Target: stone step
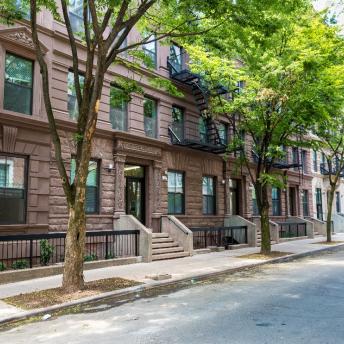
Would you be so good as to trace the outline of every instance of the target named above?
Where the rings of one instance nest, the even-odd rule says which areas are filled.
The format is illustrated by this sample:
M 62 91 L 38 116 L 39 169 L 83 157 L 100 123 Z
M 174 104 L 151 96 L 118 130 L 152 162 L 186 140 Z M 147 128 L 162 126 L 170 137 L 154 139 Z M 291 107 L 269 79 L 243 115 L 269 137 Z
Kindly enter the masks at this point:
M 152 244 L 163 243 L 170 243 L 174 241 L 172 238 L 152 238 Z
M 159 260 L 170 259 L 180 258 L 184 257 L 189 256 L 189 253 L 187 252 L 177 252 L 175 253 L 159 254 L 151 256 L 153 261 Z
M 165 243 L 160 243 L 152 244 L 152 249 L 158 248 L 162 248 L 177 247 L 178 245 L 178 243 L 174 242 L 169 242 Z
M 152 250 L 153 257 L 155 256 L 153 255 L 161 254 L 177 252 L 181 252 L 183 251 L 183 247 L 177 246 L 178 247 L 162 248 L 157 248 Z
M 167 233 L 152 233 L 152 238 L 168 238 L 169 236 L 169 234 Z

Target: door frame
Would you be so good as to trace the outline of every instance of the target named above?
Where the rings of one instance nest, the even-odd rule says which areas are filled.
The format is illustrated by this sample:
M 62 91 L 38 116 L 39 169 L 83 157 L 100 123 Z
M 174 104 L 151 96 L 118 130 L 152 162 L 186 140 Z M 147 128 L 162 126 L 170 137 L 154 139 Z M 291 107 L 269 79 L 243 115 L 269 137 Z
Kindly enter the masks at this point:
M 126 214 L 128 214 L 127 210 L 128 204 L 128 182 L 131 181 L 137 181 L 141 182 L 141 199 L 142 219 L 142 225 L 146 225 L 146 174 L 146 170 L 145 166 L 139 165 L 137 165 L 143 168 L 144 172 L 144 176 L 142 177 L 138 177 L 126 176 L 125 179 L 125 210 Z M 126 164 L 128 165 L 132 165 L 134 166 L 136 164 Z

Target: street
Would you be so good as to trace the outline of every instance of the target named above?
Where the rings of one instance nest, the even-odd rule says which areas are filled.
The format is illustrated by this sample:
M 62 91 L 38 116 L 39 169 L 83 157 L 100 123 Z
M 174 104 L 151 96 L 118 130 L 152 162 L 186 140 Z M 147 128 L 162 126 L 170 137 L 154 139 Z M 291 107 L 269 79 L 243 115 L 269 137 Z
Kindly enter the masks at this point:
M 256 271 L 244 271 L 216 281 L 196 283 L 190 287 L 149 298 L 144 298 L 115 307 L 100 305 L 81 314 L 67 315 L 54 319 L 21 326 L 0 334 L 0 342 L 5 344 L 34 343 L 54 343 L 58 344 L 89 343 L 232 343 L 248 344 L 253 343 L 286 343 L 333 344 L 344 343 L 344 251 L 331 254 L 326 254 L 289 263 L 267 266 Z

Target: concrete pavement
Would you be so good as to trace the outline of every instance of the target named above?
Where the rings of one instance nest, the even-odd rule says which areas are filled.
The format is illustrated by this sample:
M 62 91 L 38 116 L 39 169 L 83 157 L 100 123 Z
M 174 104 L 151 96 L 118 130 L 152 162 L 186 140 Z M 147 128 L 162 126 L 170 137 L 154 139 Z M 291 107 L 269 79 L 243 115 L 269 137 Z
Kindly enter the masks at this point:
M 221 344 L 288 344 L 344 344 L 343 316 L 344 312 L 344 276 L 343 272 L 344 262 L 344 252 L 340 251 L 332 254 L 327 254 L 283 264 L 268 265 L 258 271 L 241 271 L 211 283 L 200 283 L 192 287 L 150 298 L 145 298 L 113 308 L 106 304 L 98 305 L 96 309 L 91 306 L 87 313 L 62 316 L 56 319 L 22 326 L 0 334 L 0 341 L 6 343 L 27 344 L 53 342 L 57 344 L 115 343 L 188 344 L 212 343 Z
M 85 271 L 85 277 L 86 281 L 114 277 L 120 277 L 140 281 L 146 284 L 153 284 L 155 281 L 146 278 L 147 275 L 162 274 L 172 274 L 172 281 L 182 278 L 191 278 L 196 275 L 218 272 L 232 268 L 244 267 L 256 263 L 260 263 L 262 260 L 257 260 L 238 258 L 239 256 L 251 253 L 258 252 L 260 248 L 244 248 L 237 250 L 232 250 L 196 255 L 189 257 L 173 260 L 157 261 L 150 263 L 141 263 L 129 265 L 111 267 Z M 8 284 L 0 284 L 0 299 L 18 294 L 58 287 L 61 283 L 62 279 L 61 275 L 42 278 Z M 329 245 L 315 244 L 325 240 L 324 237 L 318 237 L 314 239 L 296 240 L 274 245 L 272 250 L 294 253 L 305 253 L 315 251 L 328 246 Z M 0 301 L 0 320 L 6 319 L 10 316 L 22 313 L 20 309 L 7 305 Z M 344 240 L 344 233 L 334 235 L 333 240 L 339 241 Z

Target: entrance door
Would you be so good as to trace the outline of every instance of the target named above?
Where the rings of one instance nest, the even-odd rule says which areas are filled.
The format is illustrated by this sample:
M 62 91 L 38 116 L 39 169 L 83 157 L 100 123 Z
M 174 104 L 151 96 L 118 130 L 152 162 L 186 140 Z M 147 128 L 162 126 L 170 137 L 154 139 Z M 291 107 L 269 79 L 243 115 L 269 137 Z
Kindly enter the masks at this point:
M 290 187 L 289 190 L 289 211 L 291 216 L 296 216 L 296 191 L 295 187 Z
M 131 215 L 138 219 L 141 223 L 145 223 L 145 197 L 144 186 L 145 182 L 144 173 L 144 167 L 141 166 L 125 165 L 126 191 L 126 214 Z
M 321 188 L 316 188 L 316 205 L 317 219 L 322 220 L 323 220 L 323 216 L 322 201 L 322 192 Z
M 229 194 L 230 208 L 230 212 L 229 210 L 230 215 L 239 215 L 239 184 L 238 180 L 232 179 L 230 179 L 229 182 Z

